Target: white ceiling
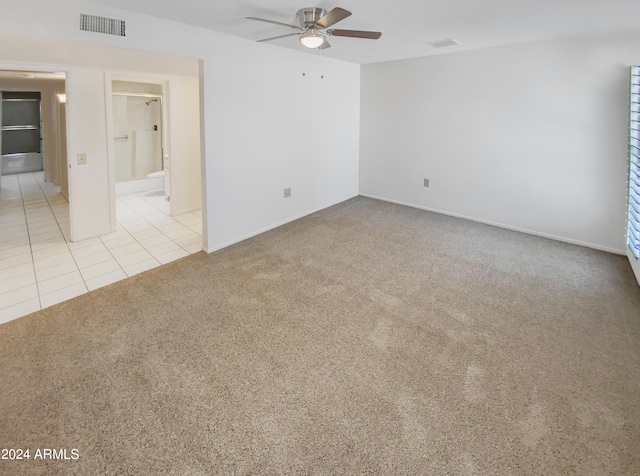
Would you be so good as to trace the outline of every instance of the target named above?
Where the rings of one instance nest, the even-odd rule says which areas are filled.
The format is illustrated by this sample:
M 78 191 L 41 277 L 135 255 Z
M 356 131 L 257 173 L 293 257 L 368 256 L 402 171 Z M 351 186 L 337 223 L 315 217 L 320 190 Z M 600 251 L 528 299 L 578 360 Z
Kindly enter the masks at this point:
M 157 16 L 253 40 L 290 33 L 294 31 L 284 27 L 246 20 L 245 16 L 254 16 L 294 24 L 297 9 L 316 6 L 328 10 L 337 6 L 350 11 L 354 14 L 332 28 L 382 31 L 382 37 L 378 40 L 330 37 L 331 48 L 311 53 L 361 64 L 437 54 L 508 44 L 637 29 L 640 22 L 640 0 L 436 0 L 315 0 L 221 0 L 83 0 L 88 4 L 95 4 Z M 270 42 L 275 47 L 303 49 L 295 36 Z M 437 49 L 425 43 L 454 37 L 461 45 Z

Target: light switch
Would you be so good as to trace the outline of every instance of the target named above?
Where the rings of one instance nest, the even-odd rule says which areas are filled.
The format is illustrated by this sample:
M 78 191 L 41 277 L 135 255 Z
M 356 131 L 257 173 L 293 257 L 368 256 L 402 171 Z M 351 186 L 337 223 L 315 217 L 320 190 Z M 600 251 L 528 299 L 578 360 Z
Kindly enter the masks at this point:
M 80 153 L 77 155 L 77 159 L 78 165 L 86 165 L 87 163 L 87 154 L 85 153 Z

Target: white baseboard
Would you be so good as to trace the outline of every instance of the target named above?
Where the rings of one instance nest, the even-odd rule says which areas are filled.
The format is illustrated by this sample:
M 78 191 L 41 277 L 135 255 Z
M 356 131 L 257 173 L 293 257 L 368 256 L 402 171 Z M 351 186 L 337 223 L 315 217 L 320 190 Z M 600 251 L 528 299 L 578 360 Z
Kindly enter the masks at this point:
M 191 208 L 180 210 L 175 211 L 172 215 L 171 213 L 171 217 L 176 216 L 182 215 L 188 213 L 194 212 L 202 209 L 200 208 L 202 207 L 191 207 Z
M 212 248 L 206 248 L 202 250 L 208 253 L 212 253 L 232 245 L 253 237 L 271 230 L 304 217 L 351 199 L 359 195 L 356 194 L 338 202 L 325 205 L 296 216 L 263 228 L 238 238 Z
M 559 241 L 577 245 L 611 253 L 621 255 L 627 254 L 625 250 L 610 248 L 595 244 L 540 232 L 523 228 L 517 227 L 464 215 L 404 202 L 368 194 L 361 193 L 362 196 L 395 204 L 401 205 L 445 215 L 468 220 L 515 231 Z

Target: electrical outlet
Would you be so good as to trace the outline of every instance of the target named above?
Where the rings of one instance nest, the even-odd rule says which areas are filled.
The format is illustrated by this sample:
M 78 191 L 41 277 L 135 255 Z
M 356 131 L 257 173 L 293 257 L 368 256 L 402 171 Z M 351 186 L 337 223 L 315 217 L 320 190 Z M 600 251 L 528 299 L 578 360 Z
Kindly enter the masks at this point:
M 428 188 L 429 186 L 429 180 L 430 179 L 426 178 L 424 180 L 424 187 Z
M 284 198 L 287 198 L 291 197 L 291 188 L 289 187 L 284 189 Z
M 77 159 L 78 165 L 86 165 L 87 163 L 87 154 L 85 153 L 81 153 L 77 154 Z

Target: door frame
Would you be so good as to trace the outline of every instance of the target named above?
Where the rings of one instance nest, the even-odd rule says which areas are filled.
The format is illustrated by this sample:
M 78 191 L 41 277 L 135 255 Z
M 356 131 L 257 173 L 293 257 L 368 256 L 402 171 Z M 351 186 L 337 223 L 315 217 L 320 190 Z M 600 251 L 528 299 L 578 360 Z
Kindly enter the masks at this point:
M 112 81 L 122 81 L 159 85 L 162 87 L 161 122 L 161 143 L 163 166 L 164 170 L 164 155 L 170 150 L 169 137 L 169 123 L 167 115 L 167 106 L 168 84 L 169 80 L 162 76 L 150 74 L 120 71 L 106 71 L 105 72 L 105 104 L 106 108 L 107 148 L 109 179 L 110 224 L 112 233 L 117 229 L 117 223 L 115 161 L 115 151 L 113 119 L 114 115 L 113 106 L 113 92 Z M 169 183 L 171 180 L 171 167 L 164 172 L 169 174 Z
M 27 63 L 7 61 L 0 61 L 0 70 L 22 72 L 27 71 L 41 73 L 60 73 L 64 74 L 64 93 L 69 102 L 68 84 L 73 74 L 70 65 L 66 65 L 46 63 Z M 68 200 L 70 216 L 73 216 L 73 207 L 71 179 L 68 162 L 69 152 L 72 148 L 72 140 L 69 133 L 72 118 L 67 109 L 66 104 L 62 106 L 58 103 L 58 107 L 65 107 L 64 123 L 65 121 L 64 135 L 66 146 L 62 148 L 58 141 L 58 124 L 55 122 L 60 120 L 60 115 L 56 113 L 55 118 L 49 118 L 54 120 L 54 137 L 57 142 L 53 145 L 59 153 L 64 149 L 66 162 L 64 165 L 67 173 L 67 196 L 64 197 Z M 62 158 L 57 152 L 56 157 L 58 168 L 59 169 Z M 70 236 L 73 237 L 73 220 L 70 220 Z M 47 176 L 47 165 L 45 162 L 43 166 L 45 177 Z M 43 121 L 43 116 L 41 112 L 41 124 Z M 43 126 L 40 134 L 44 134 Z M 41 153 L 45 154 L 43 148 Z M 42 107 L 42 97 L 41 99 L 41 109 Z M 38 89 L 41 93 L 44 91 Z M 44 139 L 42 146 L 44 148 Z

